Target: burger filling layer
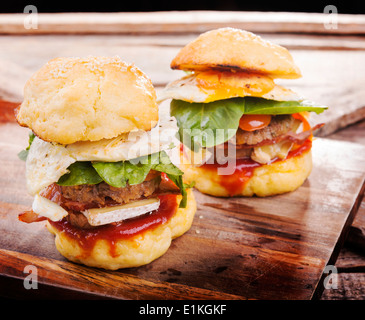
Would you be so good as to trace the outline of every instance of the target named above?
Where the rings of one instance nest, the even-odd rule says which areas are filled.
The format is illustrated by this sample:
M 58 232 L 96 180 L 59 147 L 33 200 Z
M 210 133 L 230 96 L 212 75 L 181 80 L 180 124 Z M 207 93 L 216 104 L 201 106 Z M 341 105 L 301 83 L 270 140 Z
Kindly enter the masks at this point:
M 249 158 L 260 164 L 269 164 L 274 158 L 285 159 L 294 145 L 301 145 L 311 136 L 314 130 L 320 128 L 323 124 L 316 125 L 312 129 L 307 120 L 310 112 L 322 113 L 326 108 L 307 101 L 279 101 L 253 97 L 244 97 L 221 100 L 208 103 L 192 103 L 180 100 L 171 100 L 171 114 L 176 117 L 179 128 L 180 140 L 184 146 L 191 150 L 189 162 L 196 166 L 205 163 L 216 163 L 221 164 L 231 158 L 238 159 Z
M 31 222 L 47 219 L 54 221 L 65 219 L 69 221 L 71 225 L 81 228 L 92 228 L 97 226 L 116 222 L 155 212 L 160 206 L 159 197 L 166 195 L 183 195 L 179 207 L 186 207 L 187 195 L 182 178 L 183 172 L 173 164 L 165 150 L 171 147 L 167 136 L 172 137 L 170 132 L 164 136 L 163 145 L 151 137 L 152 144 L 163 148 L 156 152 L 148 154 L 148 145 L 141 151 L 137 151 L 143 140 L 134 137 L 130 140 L 120 141 L 103 141 L 104 153 L 109 153 L 108 157 L 100 157 L 100 151 L 96 158 L 94 151 L 101 145 L 87 145 L 88 151 L 82 146 L 66 146 L 43 141 L 31 133 L 28 148 L 19 154 L 20 158 L 26 160 L 27 182 L 28 189 L 35 197 L 32 210 L 19 215 L 20 221 Z M 123 149 L 135 151 L 121 153 Z M 143 151 L 144 156 L 134 157 Z

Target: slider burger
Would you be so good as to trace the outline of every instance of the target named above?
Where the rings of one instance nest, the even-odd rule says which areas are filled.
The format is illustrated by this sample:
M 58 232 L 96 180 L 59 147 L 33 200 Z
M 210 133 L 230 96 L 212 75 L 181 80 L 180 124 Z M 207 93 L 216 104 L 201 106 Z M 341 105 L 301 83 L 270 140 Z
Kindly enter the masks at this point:
M 191 189 L 186 189 L 182 179 L 183 172 L 171 162 L 168 153 L 177 130 L 176 120 L 159 118 L 155 91 L 149 78 L 139 69 L 122 61 L 117 57 L 89 57 L 85 58 L 58 58 L 50 61 L 30 78 L 25 86 L 23 102 L 16 111 L 16 117 L 19 124 L 32 129 L 28 148 L 18 155 L 26 161 L 26 183 L 29 193 L 35 197 L 31 210 L 18 215 L 22 222 L 47 221 L 47 227 L 55 236 L 55 243 L 59 252 L 69 260 L 90 266 L 113 270 L 144 265 L 163 255 L 169 247 L 172 239 L 181 235 L 190 228 L 196 209 L 196 205 Z
M 230 28 L 221 28 L 204 33 L 183 48 L 171 62 L 171 68 L 185 71 L 187 74 L 182 78 L 168 84 L 159 96 L 159 101 L 171 99 L 170 112 L 177 120 L 181 145 L 181 168 L 187 181 L 195 181 L 195 187 L 204 193 L 216 196 L 268 196 L 292 191 L 301 186 L 310 173 L 312 166 L 311 150 L 312 142 L 312 132 L 322 126 L 321 124 L 311 128 L 308 122 L 309 112 L 321 113 L 326 108 L 302 99 L 294 92 L 273 82 L 278 78 L 294 79 L 302 76 L 287 49 L 264 40 L 258 36 L 246 31 Z

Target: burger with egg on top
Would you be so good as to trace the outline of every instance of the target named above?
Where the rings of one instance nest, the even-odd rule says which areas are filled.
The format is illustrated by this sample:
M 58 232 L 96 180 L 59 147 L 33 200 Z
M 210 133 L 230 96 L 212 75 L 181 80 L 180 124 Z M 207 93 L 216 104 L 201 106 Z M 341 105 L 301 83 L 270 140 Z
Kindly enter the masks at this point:
M 165 253 L 174 239 L 189 230 L 196 210 L 195 202 L 191 189 L 187 189 L 183 181 L 183 172 L 172 163 L 168 154 L 176 129 L 176 123 L 171 118 L 159 118 L 155 91 L 149 78 L 136 66 L 125 63 L 118 57 L 89 57 L 85 58 L 59 58 L 51 60 L 29 79 L 24 90 L 24 100 L 15 113 L 19 124 L 31 129 L 28 148 L 19 154 L 26 162 L 26 183 L 28 191 L 34 198 L 32 209 L 19 215 L 20 220 L 27 223 L 45 220 L 49 231 L 55 235 L 55 243 L 59 252 L 69 260 L 90 266 L 113 270 L 147 264 Z
M 267 41 L 252 33 L 242 30 L 230 28 L 221 28 L 204 33 L 180 50 L 171 63 L 171 69 L 186 71 L 185 76 L 168 84 L 161 93 L 158 100 L 172 99 L 170 105 L 170 113 L 177 121 L 181 143 L 181 168 L 184 172 L 186 180 L 195 182 L 195 187 L 200 191 L 207 194 L 224 197 L 237 196 L 269 196 L 292 191 L 301 186 L 311 172 L 312 166 L 311 148 L 313 131 L 320 128 L 322 124 L 311 127 L 307 119 L 312 111 L 319 114 L 327 108 L 305 100 L 289 89 L 275 83 L 276 78 L 293 79 L 301 77 L 301 73 L 287 49 Z

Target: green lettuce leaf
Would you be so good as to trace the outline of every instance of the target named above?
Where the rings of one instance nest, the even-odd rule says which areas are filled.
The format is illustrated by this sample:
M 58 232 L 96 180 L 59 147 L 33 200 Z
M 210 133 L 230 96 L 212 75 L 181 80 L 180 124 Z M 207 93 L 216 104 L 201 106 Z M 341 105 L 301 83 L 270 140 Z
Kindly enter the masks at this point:
M 147 175 L 151 168 L 151 166 L 141 164 L 137 165 L 132 164 L 128 161 L 123 161 L 119 162 L 103 162 L 93 163 L 92 165 L 103 180 L 110 185 L 115 187 L 120 188 L 126 187 L 127 182 L 131 185 L 142 183 L 145 179 Z
M 182 196 L 182 200 L 180 202 L 179 207 L 181 208 L 185 208 L 187 204 L 187 194 L 186 189 L 187 185 L 183 183 L 183 176 L 181 175 L 177 175 L 169 174 L 167 173 L 168 178 L 175 183 L 175 184 L 180 190 Z
M 175 176 L 179 176 L 184 173 L 172 163 L 165 151 L 162 151 L 148 156 L 138 158 L 131 161 L 109 162 L 94 162 L 92 165 L 103 180 L 110 185 L 119 188 L 126 186 L 127 182 L 131 185 L 139 184 L 143 182 L 151 169 Z
M 307 100 L 301 101 L 279 101 L 263 99 L 263 98 L 246 97 L 244 102 L 245 106 L 245 114 L 266 114 L 275 115 L 292 114 L 301 112 L 305 111 L 310 112 L 314 112 L 318 114 L 322 113 L 328 107 L 322 106 L 316 105 L 316 104 Z
M 148 156 L 137 158 L 129 161 L 111 162 L 76 162 L 68 167 L 69 173 L 61 177 L 57 183 L 64 186 L 68 186 L 86 184 L 96 184 L 103 181 L 114 187 L 121 188 L 126 187 L 127 183 L 130 185 L 140 184 L 144 181 L 150 170 L 154 170 L 166 173 L 169 178 L 173 181 L 180 190 L 183 197 L 180 203 L 180 207 L 185 207 L 187 199 L 186 188 L 182 178 L 183 172 L 172 163 L 165 151 L 162 151 Z
M 172 163 L 169 157 L 164 150 L 163 152 L 157 153 L 159 161 L 153 161 L 153 158 L 152 161 L 152 169 L 157 171 L 166 173 L 167 175 L 174 176 L 182 176 L 183 172 L 177 167 Z
M 165 172 L 169 179 L 172 180 L 179 189 L 182 196 L 182 200 L 180 201 L 179 208 L 185 208 L 187 204 L 187 195 L 186 188 L 191 187 L 183 183 L 183 172 L 177 167 L 173 164 L 168 156 L 165 151 L 161 151 L 158 155 L 159 161 L 157 162 L 152 159 L 152 165 L 151 169 L 161 172 Z
M 171 115 L 176 118 L 179 129 L 180 140 L 184 142 L 184 144 L 191 143 L 192 146 L 196 145 L 200 145 L 204 147 L 212 147 L 216 145 L 221 144 L 233 137 L 238 129 L 239 121 L 244 112 L 244 103 L 240 100 L 228 99 L 230 100 L 223 100 L 206 103 L 191 103 L 180 100 L 171 100 L 170 111 Z
M 200 147 L 212 147 L 224 143 L 235 135 L 239 125 L 239 121 L 243 114 L 268 114 L 273 115 L 292 114 L 305 111 L 320 113 L 324 111 L 327 107 L 317 105 L 308 101 L 278 101 L 252 97 L 246 97 L 244 98 L 234 98 L 216 101 L 208 103 L 191 103 L 180 100 L 172 100 L 170 106 L 170 114 L 176 118 L 179 129 L 179 137 L 180 141 L 191 149 L 196 150 Z
M 96 163 L 91 164 L 95 170 L 100 177 L 101 177 L 102 181 L 104 181 L 110 185 L 118 188 L 127 186 L 126 185 L 127 181 L 124 177 L 124 164 L 123 162 L 117 163 L 109 163 L 100 162 Z
M 96 171 L 91 164 L 91 162 L 75 162 L 68 167 L 69 173 L 64 175 L 58 180 L 57 184 L 64 186 L 70 186 L 88 184 L 97 184 L 103 181 L 103 180 Z

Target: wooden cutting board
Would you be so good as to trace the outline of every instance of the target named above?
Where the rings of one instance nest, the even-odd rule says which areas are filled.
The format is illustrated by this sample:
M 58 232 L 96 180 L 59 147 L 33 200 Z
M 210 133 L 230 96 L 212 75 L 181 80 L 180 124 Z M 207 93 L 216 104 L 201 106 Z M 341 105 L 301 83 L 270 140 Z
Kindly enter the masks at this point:
M 314 141 L 313 152 L 314 167 L 311 176 L 296 192 L 262 199 L 256 198 L 238 198 L 224 199 L 207 196 L 195 191 L 198 208 L 192 227 L 186 234 L 174 241 L 166 254 L 150 264 L 142 267 L 111 272 L 82 266 L 67 261 L 56 251 L 53 236 L 47 231 L 43 222 L 30 224 L 21 223 L 17 218 L 18 213 L 30 207 L 32 199 L 25 191 L 24 163 L 17 159 L 17 153 L 27 145 L 27 130 L 12 123 L 3 123 L 0 127 L 0 273 L 5 279 L 16 278 L 21 283 L 28 274 L 23 271 L 28 264 L 36 267 L 39 284 L 38 293 L 49 286 L 73 292 L 91 294 L 101 298 L 138 299 L 310 299 L 320 294 L 326 274 L 324 270 L 327 264 L 334 264 L 348 227 L 354 218 L 364 192 L 365 166 L 365 146 L 356 144 L 318 138 Z M 18 285 L 18 296 L 26 291 L 22 285 Z M 6 294 L 3 287 L 1 294 Z
M 313 148 L 314 168 L 310 177 L 301 188 L 292 193 L 266 199 L 248 198 L 221 199 L 211 197 L 195 192 L 198 208 L 193 225 L 189 232 L 174 241 L 166 254 L 147 266 L 111 272 L 85 267 L 68 262 L 56 251 L 53 237 L 41 223 L 27 225 L 16 220 L 18 213 L 30 207 L 33 199 L 25 191 L 24 165 L 15 155 L 27 145 L 28 131 L 11 123 L 13 105 L 7 104 L 7 113 L 0 116 L 0 275 L 0 294 L 5 294 L 12 289 L 19 296 L 37 294 L 24 290 L 25 266 L 32 265 L 37 267 L 39 284 L 37 295 L 47 297 L 51 288 L 77 294 L 91 294 L 98 298 L 147 299 L 310 299 L 320 294 L 326 274 L 324 270 L 327 264 L 334 264 L 348 227 L 356 214 L 364 189 L 365 167 L 365 146 L 317 138 Z M 289 48 L 303 73 L 303 78 L 296 80 L 283 80 L 283 84 L 313 100 L 327 105 L 331 108 L 312 121 L 327 123 L 318 134 L 324 136 L 364 118 L 365 114 L 363 82 L 365 66 L 364 36 L 365 16 L 339 15 L 338 29 L 324 29 L 322 15 L 274 13 L 180 12 L 176 13 L 63 14 L 57 15 L 40 15 L 39 29 L 24 29 L 24 15 L 0 15 L 0 98 L 10 101 L 21 101 L 23 87 L 28 77 L 50 59 L 58 56 L 119 55 L 125 60 L 136 64 L 150 77 L 158 90 L 183 74 L 169 69 L 170 61 L 182 47 L 202 32 L 217 27 L 233 26 L 259 33 L 265 38 Z M 12 279 L 18 279 L 14 287 Z

